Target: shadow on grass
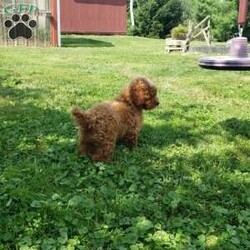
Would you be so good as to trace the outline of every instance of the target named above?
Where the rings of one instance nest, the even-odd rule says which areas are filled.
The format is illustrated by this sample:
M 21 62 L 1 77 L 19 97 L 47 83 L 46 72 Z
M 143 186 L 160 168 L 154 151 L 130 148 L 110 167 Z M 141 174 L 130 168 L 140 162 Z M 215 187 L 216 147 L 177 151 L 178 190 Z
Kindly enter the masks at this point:
M 247 211 L 248 203 L 248 182 L 244 174 L 248 172 L 247 153 L 235 148 L 227 147 L 226 141 L 224 147 L 219 146 L 214 150 L 209 144 L 200 148 L 200 144 L 205 143 L 210 136 L 225 136 L 219 124 L 215 124 L 201 132 L 198 136 L 194 134 L 193 126 L 171 126 L 167 120 L 165 125 L 155 126 L 143 125 L 138 147 L 129 152 L 123 149 L 124 154 L 118 157 L 127 163 L 122 177 L 127 186 L 124 190 L 121 213 L 132 219 L 136 212 L 154 223 L 164 225 L 164 230 L 159 230 L 163 235 L 175 238 L 178 235 L 185 238 L 185 243 L 178 242 L 179 249 L 236 249 L 236 246 L 244 248 L 248 245 L 247 234 L 241 235 L 241 228 L 246 225 L 241 222 L 239 213 L 243 214 Z M 160 249 L 164 249 L 164 240 L 159 238 L 153 233 L 151 249 Z M 157 118 L 164 117 L 173 118 L 171 111 L 162 114 Z M 134 157 L 138 157 L 137 166 L 133 162 Z M 185 116 L 186 107 L 183 108 L 181 115 Z M 234 228 L 234 232 L 230 232 L 229 228 Z M 205 240 L 199 240 L 202 234 Z M 240 240 L 234 242 L 234 237 Z M 209 242 L 211 238 L 214 242 Z
M 114 47 L 114 45 L 112 43 L 95 39 L 85 38 L 84 37 L 70 36 L 69 37 L 65 36 L 66 37 L 62 37 L 62 46 L 65 47 Z
M 177 105 L 173 111 L 152 114 L 155 120 L 164 121 L 157 126 L 152 127 L 147 124 L 143 125 L 140 137 L 139 138 L 139 146 L 146 146 L 149 154 L 151 148 L 159 154 L 163 153 L 162 157 L 168 159 L 168 148 L 170 152 L 174 149 L 179 153 L 176 157 L 180 158 L 184 157 L 191 166 L 196 166 L 199 168 L 206 168 L 209 166 L 223 165 L 226 171 L 233 171 L 237 169 L 244 172 L 247 171 L 247 165 L 249 165 L 249 147 L 247 141 L 250 137 L 250 124 L 249 120 L 240 120 L 233 118 L 217 123 L 211 119 L 213 108 L 212 106 L 205 107 L 202 105 Z M 235 135 L 242 135 L 242 140 L 240 144 Z M 234 147 L 228 147 L 227 141 L 230 145 L 234 141 Z M 159 159 L 161 156 L 156 156 L 153 152 L 151 156 Z M 209 150 L 213 151 L 213 154 L 209 155 Z M 190 153 L 193 157 L 189 157 Z M 222 142 L 226 144 L 223 146 Z
M 40 100 L 43 90 L 23 90 L 13 87 L 0 87 L 0 96 L 10 102 L 0 110 L 1 150 L 1 161 L 6 169 L 0 184 L 4 188 L 1 192 L 0 207 L 3 211 L 3 218 L 0 222 L 0 247 L 2 242 L 12 250 L 16 244 L 24 244 L 24 235 L 28 230 L 30 245 L 55 239 L 51 246 L 59 249 L 62 245 L 56 245 L 63 229 L 68 228 L 67 239 L 78 239 L 79 245 L 87 249 L 128 249 L 134 245 L 141 245 L 148 249 L 174 249 L 176 245 L 178 249 L 235 249 L 235 244 L 245 250 L 247 242 L 240 241 L 249 236 L 242 228 L 246 222 L 247 194 L 246 178 L 233 174 L 233 170 L 239 170 L 241 162 L 237 158 L 232 162 L 232 152 L 227 149 L 223 154 L 206 150 L 199 150 L 199 143 L 203 142 L 208 134 L 217 135 L 221 132 L 216 124 L 199 132 L 195 132 L 196 120 L 203 119 L 203 115 L 192 118 L 193 111 L 202 109 L 198 106 L 179 106 L 176 110 L 153 115 L 155 119 L 167 122 L 152 126 L 145 124 L 140 135 L 138 147 L 131 151 L 120 144 L 116 150 L 115 162 L 108 164 L 92 164 L 86 159 L 76 159 L 74 145 L 70 141 L 76 134 L 69 114 L 51 108 L 43 109 L 27 102 L 26 97 L 32 97 L 35 103 Z M 206 247 L 209 237 L 214 240 L 213 247 Z M 171 123 L 172 119 L 177 119 L 181 123 Z M 17 240 L 16 235 L 21 235 Z
M 72 152 L 72 145 L 68 144 L 69 148 L 66 150 L 64 143 L 71 140 L 75 137 L 74 125 L 69 113 L 62 112 L 58 110 L 49 108 L 43 108 L 33 105 L 33 102 L 40 103 L 43 99 L 44 90 L 38 89 L 20 89 L 9 86 L 0 86 L 0 96 L 4 101 L 0 111 L 0 124 L 1 136 L 0 149 L 3 155 L 2 159 L 3 163 L 14 162 L 22 162 L 22 160 L 27 159 L 43 158 L 47 153 L 50 157 L 53 152 L 57 154 L 60 150 L 60 143 L 63 147 L 61 151 L 65 151 L 66 155 L 68 151 Z M 33 100 L 31 102 L 26 100 Z
M 232 133 L 233 136 L 240 135 L 249 139 L 250 139 L 250 120 L 242 120 L 235 118 L 230 118 L 220 123 L 221 126 L 226 130 Z
M 128 213 L 128 217 L 132 217 L 136 208 L 139 214 L 144 216 L 150 220 L 165 226 L 165 236 L 175 237 L 177 232 L 181 233 L 184 238 L 190 241 L 183 245 L 179 244 L 184 249 L 234 249 L 248 246 L 247 233 L 241 234 L 241 228 L 246 225 L 241 222 L 239 213 L 244 214 L 247 210 L 248 198 L 248 181 L 244 174 L 248 172 L 249 163 L 248 158 L 249 154 L 235 147 L 228 147 L 227 142 L 223 147 L 220 143 L 206 141 L 208 137 L 213 136 L 219 139 L 227 140 L 220 123 L 216 123 L 204 128 L 197 134 L 192 124 L 197 124 L 197 117 L 191 118 L 186 112 L 192 110 L 192 106 L 179 106 L 179 112 L 164 112 L 154 118 L 160 120 L 167 118 L 165 125 L 155 126 L 144 125 L 140 136 L 138 148 L 131 152 L 124 150 L 125 156 L 120 155 L 127 163 L 123 178 L 128 190 L 132 190 L 133 199 L 124 191 L 124 214 Z M 172 126 L 170 120 L 179 115 L 184 118 L 186 125 Z M 163 248 L 163 243 L 158 237 L 152 245 L 152 249 L 159 244 Z M 134 166 L 132 159 L 138 156 L 139 167 Z M 248 128 L 248 122 L 244 121 L 236 126 Z M 200 235 L 204 235 L 204 241 L 199 240 Z M 243 240 L 234 242 L 234 237 Z M 230 232 L 229 228 L 235 228 L 234 232 Z M 226 121 L 226 130 L 228 127 L 228 121 Z M 210 237 L 214 242 L 209 243 Z M 203 148 L 199 147 L 204 143 Z M 215 144 L 212 148 L 211 143 Z
M 203 132 L 199 132 L 199 126 L 203 127 L 202 121 L 208 118 L 203 113 L 204 107 L 201 105 L 182 105 L 178 104 L 171 108 L 171 110 L 169 111 L 162 112 L 158 114 L 152 111 L 152 115 L 156 121 L 160 121 L 160 125 L 153 127 L 146 125 L 148 124 L 143 125 L 142 130 L 142 134 L 140 138 L 143 140 L 148 138 L 149 142 L 152 146 L 157 146 L 161 148 L 165 146 L 186 144 L 187 145 L 195 147 L 199 143 L 204 140 L 204 136 L 206 136 L 208 132 L 208 128 L 205 128 Z M 213 109 L 208 106 L 204 112 L 208 113 Z M 154 136 L 149 135 L 150 131 L 154 131 Z M 215 131 L 210 132 L 215 134 Z

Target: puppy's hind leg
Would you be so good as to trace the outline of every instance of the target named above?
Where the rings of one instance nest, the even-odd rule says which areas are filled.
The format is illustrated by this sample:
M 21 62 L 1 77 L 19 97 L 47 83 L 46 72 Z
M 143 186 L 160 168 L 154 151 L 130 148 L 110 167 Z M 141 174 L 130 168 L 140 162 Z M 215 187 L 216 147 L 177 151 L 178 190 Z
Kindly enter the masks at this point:
M 110 142 L 104 143 L 97 148 L 95 152 L 91 157 L 94 163 L 95 162 L 110 162 L 111 158 L 112 158 L 115 147 L 115 140 L 114 142 Z

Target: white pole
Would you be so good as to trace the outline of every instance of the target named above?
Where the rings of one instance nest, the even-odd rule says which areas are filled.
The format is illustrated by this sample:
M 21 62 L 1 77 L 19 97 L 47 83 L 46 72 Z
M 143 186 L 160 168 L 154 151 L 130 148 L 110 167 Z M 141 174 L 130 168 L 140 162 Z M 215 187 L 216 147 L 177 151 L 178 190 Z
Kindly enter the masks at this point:
M 60 12 L 61 14 L 60 7 L 60 0 L 57 0 L 57 31 L 58 43 L 58 47 L 61 47 L 61 23 Z
M 133 6 L 133 0 L 130 0 L 130 10 L 131 24 L 133 27 L 135 25 L 134 20 Z

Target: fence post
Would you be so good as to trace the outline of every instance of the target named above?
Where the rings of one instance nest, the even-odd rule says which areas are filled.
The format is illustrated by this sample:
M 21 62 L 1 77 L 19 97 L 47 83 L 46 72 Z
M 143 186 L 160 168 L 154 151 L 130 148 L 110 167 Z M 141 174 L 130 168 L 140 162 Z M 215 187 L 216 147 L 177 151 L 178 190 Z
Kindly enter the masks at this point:
M 51 0 L 51 41 L 53 46 L 58 46 L 58 26 L 57 9 L 57 0 Z

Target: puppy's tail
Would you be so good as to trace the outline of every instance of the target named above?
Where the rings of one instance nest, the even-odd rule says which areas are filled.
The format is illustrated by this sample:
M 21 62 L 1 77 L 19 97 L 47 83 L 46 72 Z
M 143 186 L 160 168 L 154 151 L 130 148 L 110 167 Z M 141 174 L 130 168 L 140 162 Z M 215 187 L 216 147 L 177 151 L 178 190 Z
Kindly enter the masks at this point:
M 73 115 L 78 126 L 83 127 L 81 128 L 85 128 L 86 127 L 88 118 L 86 112 L 82 111 L 78 108 L 74 108 L 72 111 L 72 115 Z

